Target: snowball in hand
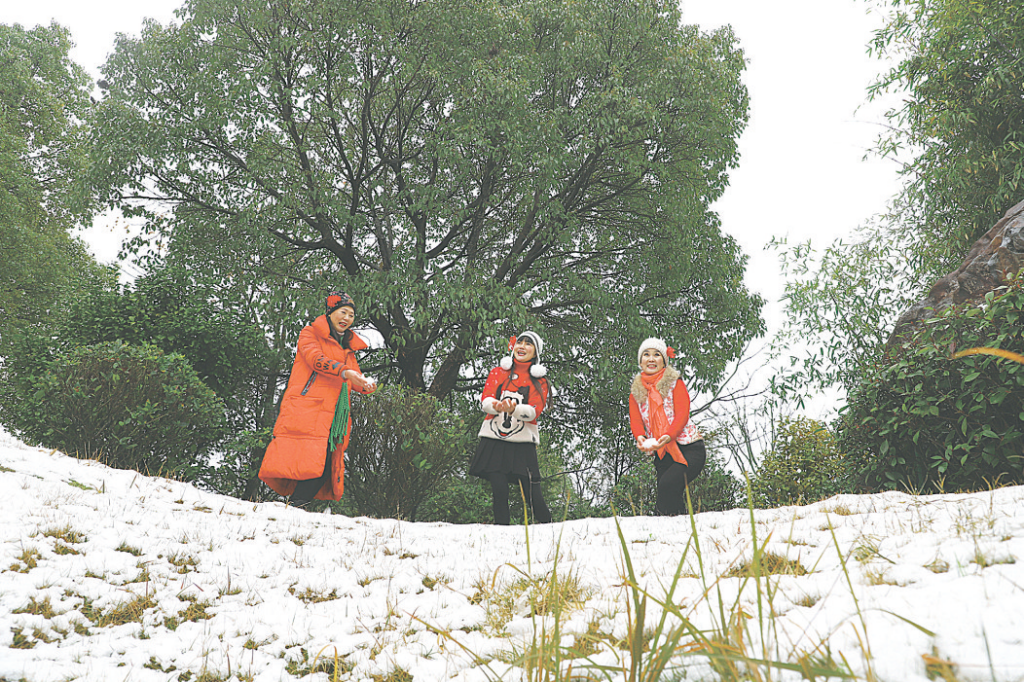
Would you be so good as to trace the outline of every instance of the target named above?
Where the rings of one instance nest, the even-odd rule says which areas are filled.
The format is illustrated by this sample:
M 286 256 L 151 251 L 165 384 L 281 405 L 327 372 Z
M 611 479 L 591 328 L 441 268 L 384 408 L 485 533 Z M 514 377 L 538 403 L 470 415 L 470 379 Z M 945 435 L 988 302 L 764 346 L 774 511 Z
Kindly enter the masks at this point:
M 643 447 L 646 449 L 652 449 L 658 445 L 658 440 L 653 438 L 648 438 L 643 441 Z

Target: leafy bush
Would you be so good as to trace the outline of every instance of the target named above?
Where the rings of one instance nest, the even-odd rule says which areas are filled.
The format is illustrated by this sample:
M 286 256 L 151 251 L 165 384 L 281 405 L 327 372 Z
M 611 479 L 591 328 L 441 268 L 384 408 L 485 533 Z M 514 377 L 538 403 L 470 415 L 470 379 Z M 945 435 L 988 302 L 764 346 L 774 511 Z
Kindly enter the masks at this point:
M 930 320 L 912 341 L 893 348 L 850 396 L 850 407 L 844 422 L 840 446 L 853 458 L 860 476 L 870 489 L 892 489 L 904 486 L 917 490 L 984 490 L 996 482 L 1013 483 L 1023 482 L 1022 457 L 1024 450 L 1024 365 L 998 357 L 980 354 L 954 360 L 951 356 L 955 350 L 982 346 L 1024 353 L 1024 292 L 1020 278 L 987 295 L 982 306 L 952 308 Z
M 167 355 L 152 345 L 131 346 L 118 341 L 81 347 L 50 360 L 42 352 L 34 357 L 22 349 L 17 358 L 33 357 L 33 361 L 5 368 L 4 423 L 25 440 L 79 457 L 96 458 L 110 466 L 150 473 L 173 473 L 191 479 L 205 463 L 204 454 L 225 435 L 224 406 L 211 389 L 205 386 L 182 355 Z
M 210 300 L 188 281 L 188 274 L 172 270 L 157 270 L 139 278 L 132 286 L 114 290 L 100 286 L 85 287 L 68 304 L 68 312 L 56 327 L 56 342 L 83 346 L 119 340 L 133 345 L 152 344 L 165 352 L 183 354 L 201 378 L 226 404 L 236 425 L 245 418 L 241 414 L 253 410 L 251 394 L 264 377 L 269 349 L 263 330 L 251 320 L 232 309 Z
M 643 460 L 621 477 L 611 491 L 610 500 L 610 506 L 615 514 L 624 516 L 637 515 L 656 515 L 656 473 L 652 458 L 644 453 Z
M 710 511 L 722 511 L 736 508 L 743 505 L 743 485 L 725 469 L 709 447 L 705 466 L 702 472 L 690 485 L 690 500 L 695 513 Z M 611 504 L 616 513 L 622 515 L 656 515 L 656 471 L 652 461 L 645 461 L 622 477 L 612 491 Z M 649 455 L 643 454 L 646 460 L 652 459 Z
M 221 446 L 215 465 L 195 471 L 196 483 L 222 493 L 252 498 L 258 489 L 256 476 L 273 422 L 277 362 L 291 362 L 273 358 L 266 337 L 249 310 L 237 310 L 242 303 L 230 306 L 194 282 L 192 273 L 181 269 L 160 268 L 143 275 L 129 287 L 112 287 L 99 282 L 67 292 L 60 314 L 47 319 L 46 334 L 30 329 L 11 345 L 9 379 L 14 372 L 41 375 L 45 359 L 68 353 L 75 347 L 118 341 L 134 346 L 150 344 L 167 353 L 182 354 L 201 379 L 224 402 L 224 414 L 233 437 Z
M 475 444 L 475 434 L 470 432 L 460 417 L 446 409 L 433 396 L 398 385 L 382 386 L 371 396 L 353 396 L 351 437 L 346 455 L 346 477 L 345 494 L 362 515 L 417 520 L 421 505 L 442 482 L 452 477 L 458 469 L 466 467 L 466 454 Z
M 704 470 L 690 486 L 690 496 L 694 512 L 698 513 L 712 511 L 724 511 L 741 507 L 745 504 L 744 485 L 725 469 L 724 465 L 714 454 L 712 441 L 707 440 L 708 448 L 707 460 Z
M 751 489 L 755 506 L 765 508 L 794 504 L 802 504 L 814 502 L 844 491 L 846 477 L 845 460 L 838 447 L 835 436 L 824 423 L 804 417 L 782 419 L 772 448 L 759 464 L 751 484 Z
M 252 501 L 261 501 L 260 492 L 278 499 L 275 494 L 257 478 L 264 453 L 272 438 L 272 427 L 254 429 L 231 430 L 229 438 L 219 446 L 215 466 L 201 472 L 197 483 L 223 494 Z
M 493 522 L 490 485 L 483 480 L 466 474 L 472 457 L 463 455 L 449 478 L 439 482 L 426 499 L 418 511 L 418 521 L 464 524 L 474 523 L 489 524 Z M 518 510 L 510 512 L 513 523 L 522 519 L 521 502 Z M 517 502 L 516 497 L 510 491 L 510 508 Z

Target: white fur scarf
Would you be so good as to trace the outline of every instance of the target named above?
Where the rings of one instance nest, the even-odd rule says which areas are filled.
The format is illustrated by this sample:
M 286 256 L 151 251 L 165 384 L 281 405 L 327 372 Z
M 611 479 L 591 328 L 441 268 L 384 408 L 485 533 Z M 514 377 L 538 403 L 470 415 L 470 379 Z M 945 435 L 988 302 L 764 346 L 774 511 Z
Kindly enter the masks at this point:
M 666 366 L 664 374 L 658 382 L 656 386 L 663 398 L 667 398 L 670 392 L 674 389 L 675 383 L 680 378 L 680 373 L 670 366 Z M 631 394 L 639 405 L 645 405 L 648 399 L 648 392 L 642 381 L 642 373 L 637 373 L 635 376 L 631 386 Z

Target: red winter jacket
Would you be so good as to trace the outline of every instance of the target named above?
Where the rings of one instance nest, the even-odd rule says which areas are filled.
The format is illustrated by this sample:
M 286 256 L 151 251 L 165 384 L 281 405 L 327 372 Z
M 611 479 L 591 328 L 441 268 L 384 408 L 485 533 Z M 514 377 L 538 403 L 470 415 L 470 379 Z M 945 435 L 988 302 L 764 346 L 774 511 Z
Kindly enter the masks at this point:
M 277 421 L 259 473 L 259 478 L 280 494 L 286 496 L 293 494 L 297 481 L 318 478 L 323 474 L 330 430 L 343 384 L 341 375 L 344 370 L 360 371 L 354 351 L 366 348 L 368 344 L 353 332 L 350 343 L 352 349 L 345 349 L 332 337 L 326 316 L 321 316 L 300 332 L 296 355 Z M 344 452 L 348 445 L 351 426 L 351 417 L 345 437 L 332 454 L 331 478 L 315 495 L 316 499 L 337 500 L 342 496 L 344 479 Z M 345 382 L 346 388 L 351 391 L 352 382 Z

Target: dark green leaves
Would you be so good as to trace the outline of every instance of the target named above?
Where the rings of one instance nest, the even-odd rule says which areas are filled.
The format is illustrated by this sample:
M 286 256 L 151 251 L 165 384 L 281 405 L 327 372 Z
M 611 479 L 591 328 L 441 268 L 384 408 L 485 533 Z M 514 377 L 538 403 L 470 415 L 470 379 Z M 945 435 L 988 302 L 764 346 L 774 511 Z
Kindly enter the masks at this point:
M 67 56 L 72 44 L 67 30 L 55 24 L 27 29 L 0 23 L 0 264 L 0 356 L 9 350 L 13 331 L 39 330 L 61 296 L 82 281 L 105 276 L 79 240 L 71 237 L 69 232 L 91 216 L 77 183 L 85 165 L 82 142 L 88 98 L 86 73 Z
M 912 233 L 932 275 L 939 276 L 956 267 L 972 243 L 991 228 L 1004 212 L 1022 199 L 1024 170 L 1024 116 L 1020 105 L 1024 90 L 1024 16 L 1020 3 L 997 0 L 917 0 L 913 2 L 891 0 L 888 9 L 890 20 L 875 36 L 871 51 L 896 63 L 872 88 L 872 93 L 899 92 L 900 106 L 887 114 L 893 126 L 879 143 L 879 151 L 903 160 L 910 151 L 902 173 L 908 180 L 895 205 L 898 230 Z
M 109 466 L 132 469 L 151 474 L 175 474 L 192 479 L 205 463 L 210 446 L 225 436 L 224 404 L 207 388 L 182 356 L 164 353 L 152 345 L 131 346 L 118 341 L 75 348 L 51 361 L 37 373 L 30 373 L 25 366 L 17 369 L 18 400 L 5 406 L 4 422 L 26 440 L 84 458 L 96 458 Z
M 851 392 L 850 407 L 842 427 L 842 445 L 856 462 L 865 480 L 872 486 L 954 490 L 986 488 L 996 483 L 1020 482 L 1024 436 L 1020 426 L 1024 401 L 1024 377 L 1017 362 L 988 354 L 951 358 L 949 348 L 995 347 L 1018 353 L 1024 350 L 1024 330 L 1016 322 L 1024 306 L 1024 291 L 1018 278 L 989 298 L 984 308 L 954 308 L 935 318 L 912 342 L 891 349 Z
M 244 252 L 292 259 L 286 285 L 306 293 L 341 285 L 360 301 L 360 313 L 383 339 L 385 350 L 374 357 L 382 377 L 444 397 L 481 377 L 494 359 L 481 351 L 528 324 L 550 339 L 548 363 L 555 373 L 592 364 L 623 366 L 633 352 L 610 343 L 591 348 L 594 338 L 620 338 L 628 346 L 653 333 L 687 339 L 686 357 L 696 381 L 712 384 L 749 338 L 761 331 L 760 300 L 742 286 L 743 260 L 734 241 L 723 236 L 709 206 L 723 191 L 747 114 L 747 95 L 739 79 L 744 61 L 728 29 L 706 34 L 681 24 L 677 5 L 659 0 L 501 3 L 403 2 L 260 3 L 195 0 L 185 5 L 182 26 L 148 25 L 139 40 L 122 39 L 105 70 L 111 93 L 96 113 L 94 178 L 103 201 L 151 216 L 153 236 L 169 239 L 172 259 L 200 248 L 210 263 L 229 259 L 257 271 L 283 272 Z

